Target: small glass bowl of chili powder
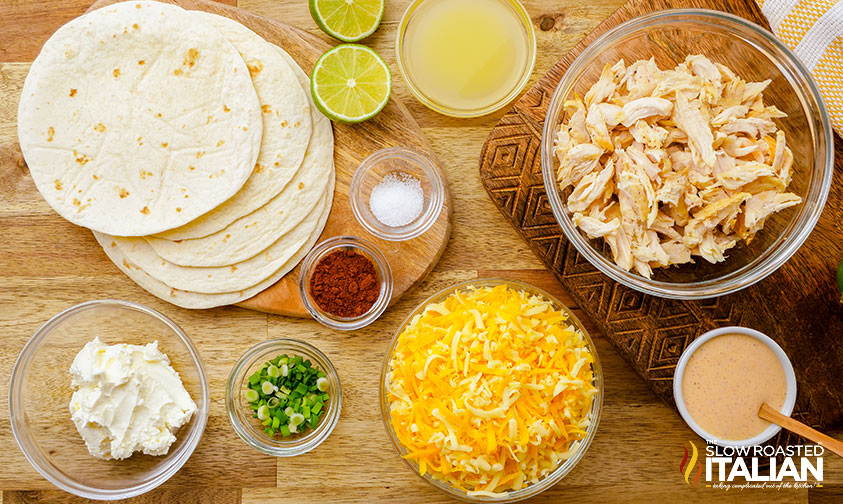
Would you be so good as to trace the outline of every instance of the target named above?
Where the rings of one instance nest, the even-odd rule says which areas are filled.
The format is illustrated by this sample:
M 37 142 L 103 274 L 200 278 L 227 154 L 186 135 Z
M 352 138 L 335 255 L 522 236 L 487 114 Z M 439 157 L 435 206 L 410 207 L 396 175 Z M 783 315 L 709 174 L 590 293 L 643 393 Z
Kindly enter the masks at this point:
M 352 330 L 362 328 L 376 320 L 385 310 L 390 301 L 393 288 L 393 279 L 391 269 L 385 255 L 373 244 L 360 238 L 349 236 L 337 236 L 324 241 L 314 247 L 304 259 L 299 280 L 299 289 L 305 308 L 317 321 L 330 328 L 341 330 Z

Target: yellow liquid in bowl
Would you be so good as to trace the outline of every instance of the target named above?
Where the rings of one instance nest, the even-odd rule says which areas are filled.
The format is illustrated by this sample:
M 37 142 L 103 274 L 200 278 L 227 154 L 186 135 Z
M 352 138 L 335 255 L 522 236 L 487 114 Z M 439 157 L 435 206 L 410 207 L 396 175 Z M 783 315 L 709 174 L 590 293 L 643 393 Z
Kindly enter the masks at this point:
M 403 63 L 409 79 L 419 92 L 440 107 L 455 110 L 474 110 L 486 108 L 505 98 L 518 84 L 525 70 L 530 67 L 530 37 L 514 7 L 504 0 L 425 0 L 414 11 L 407 25 L 401 46 Z

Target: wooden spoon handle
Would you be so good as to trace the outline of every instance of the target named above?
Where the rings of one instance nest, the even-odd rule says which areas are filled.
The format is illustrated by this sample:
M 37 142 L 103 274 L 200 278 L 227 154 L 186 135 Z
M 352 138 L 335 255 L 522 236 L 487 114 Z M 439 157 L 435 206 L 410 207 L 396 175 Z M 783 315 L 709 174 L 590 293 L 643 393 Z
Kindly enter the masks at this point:
M 781 413 L 764 402 L 757 415 L 761 418 L 767 420 L 820 445 L 839 456 L 843 457 L 843 442 L 839 441 Z

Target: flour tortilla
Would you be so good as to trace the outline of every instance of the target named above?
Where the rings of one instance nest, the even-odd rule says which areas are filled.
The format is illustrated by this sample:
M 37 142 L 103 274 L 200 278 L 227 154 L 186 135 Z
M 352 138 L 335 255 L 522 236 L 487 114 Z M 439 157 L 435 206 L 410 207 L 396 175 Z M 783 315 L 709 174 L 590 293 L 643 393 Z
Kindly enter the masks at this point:
M 94 233 L 97 240 L 103 248 L 106 254 L 120 270 L 140 286 L 151 294 L 163 300 L 183 308 L 192 309 L 205 309 L 242 302 L 256 295 L 272 286 L 295 268 L 298 264 L 311 249 L 319 238 L 319 234 L 312 235 L 304 246 L 297 251 L 289 261 L 269 278 L 258 284 L 242 291 L 217 294 L 205 294 L 174 289 L 148 275 L 126 258 L 113 241 L 109 241 L 106 235 Z M 331 210 L 326 207 L 321 215 L 317 229 L 323 229 Z
M 132 1 L 105 7 L 68 22 L 47 41 L 31 68 L 24 85 L 18 111 L 18 131 L 21 148 L 38 189 L 53 208 L 70 222 L 109 234 L 125 236 L 149 235 L 184 225 L 231 198 L 245 184 L 257 161 L 263 129 L 259 102 L 246 65 L 233 45 L 216 29 L 178 6 L 156 2 Z
M 261 253 L 245 261 L 230 265 L 215 267 L 186 267 L 177 265 L 160 258 L 142 237 L 106 237 L 117 243 L 118 247 L 128 260 L 135 264 L 152 277 L 173 288 L 195 292 L 213 294 L 238 291 L 251 287 L 270 277 L 292 258 L 311 236 L 328 201 L 326 195 L 305 219 L 303 226 L 298 226 L 282 237 Z
M 333 136 L 331 122 L 314 106 L 310 107 L 314 126 L 312 138 L 301 167 L 284 190 L 265 205 L 251 214 L 239 219 L 224 229 L 207 237 L 177 241 L 166 240 L 153 237 L 145 237 L 158 256 L 170 262 L 184 266 L 199 267 L 224 266 L 244 261 L 258 254 L 302 222 L 326 191 L 333 192 Z M 309 81 L 308 77 L 287 53 L 278 48 L 279 54 L 289 60 L 302 87 L 306 89 Z
M 192 15 L 214 27 L 233 44 L 247 63 L 262 111 L 263 125 L 263 137 L 255 170 L 240 191 L 227 201 L 210 212 L 182 227 L 160 234 L 161 239 L 180 240 L 204 237 L 219 231 L 262 206 L 281 192 L 299 170 L 311 139 L 312 125 L 309 87 L 302 87 L 293 68 L 300 70 L 294 62 L 292 67 L 276 48 L 251 30 L 234 20 L 214 14 L 198 11 L 189 11 Z M 311 202 L 310 210 L 319 197 L 315 197 Z

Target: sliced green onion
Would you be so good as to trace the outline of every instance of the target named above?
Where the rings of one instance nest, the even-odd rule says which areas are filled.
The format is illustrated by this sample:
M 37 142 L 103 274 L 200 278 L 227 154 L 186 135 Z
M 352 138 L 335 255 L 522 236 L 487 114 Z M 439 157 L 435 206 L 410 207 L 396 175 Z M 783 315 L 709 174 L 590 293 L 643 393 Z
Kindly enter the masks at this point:
M 264 363 L 260 370 L 249 377 L 244 395 L 254 415 L 263 426 L 265 433 L 271 437 L 277 433 L 286 436 L 312 428 L 317 428 L 321 417 L 325 414 L 329 394 L 330 384 L 324 372 L 318 369 L 314 363 L 298 355 L 290 356 L 284 354 Z
M 316 383 L 317 387 L 318 390 L 322 392 L 327 392 L 329 385 L 328 381 L 325 377 L 322 377 L 318 378 Z

